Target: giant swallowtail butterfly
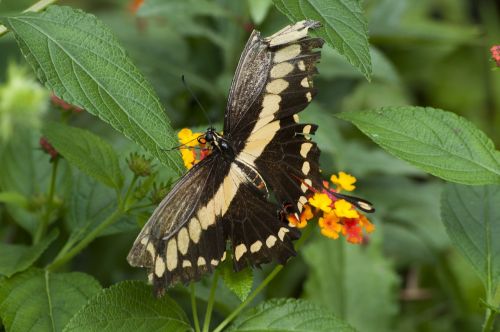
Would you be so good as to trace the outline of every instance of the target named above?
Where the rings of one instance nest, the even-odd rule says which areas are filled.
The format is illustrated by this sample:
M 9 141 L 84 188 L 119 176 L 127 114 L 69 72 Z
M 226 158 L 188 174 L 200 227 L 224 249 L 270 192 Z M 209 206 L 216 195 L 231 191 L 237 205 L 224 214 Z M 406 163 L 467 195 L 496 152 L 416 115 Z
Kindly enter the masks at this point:
M 130 265 L 148 268 L 157 297 L 161 295 L 169 285 L 198 279 L 204 274 L 210 272 L 226 258 L 226 248 L 231 253 L 234 269 L 240 270 L 248 265 L 255 266 L 275 260 L 283 264 L 295 253 L 292 243 L 301 233 L 279 217 L 281 206 L 286 205 L 289 212 L 300 213 L 307 200 L 306 195 L 311 185 L 320 183 L 318 160 L 320 151 L 309 136 L 318 128 L 315 124 L 299 124 L 297 113 L 303 110 L 311 101 L 316 92 L 312 84 L 312 77 L 317 71 L 315 67 L 324 40 L 308 36 L 308 30 L 320 27 L 318 22 L 306 20 L 286 27 L 269 37 L 263 38 L 257 30 L 252 33 L 241 56 L 230 90 L 224 121 L 223 136 L 210 127 L 204 137 L 212 147 L 212 153 L 196 165 L 181 178 L 156 209 L 136 240 L 128 256 Z

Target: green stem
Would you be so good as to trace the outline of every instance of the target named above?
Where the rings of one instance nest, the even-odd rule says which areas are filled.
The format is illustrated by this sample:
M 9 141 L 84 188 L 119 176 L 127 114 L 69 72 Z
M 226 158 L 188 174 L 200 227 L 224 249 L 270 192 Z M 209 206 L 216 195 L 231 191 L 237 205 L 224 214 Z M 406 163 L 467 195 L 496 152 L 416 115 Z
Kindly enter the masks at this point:
M 216 270 L 214 274 L 211 287 L 205 315 L 203 327 L 203 332 L 208 332 L 209 330 L 211 317 L 215 298 L 215 292 L 217 287 L 219 275 L 219 270 Z
M 196 303 L 195 290 L 195 286 L 194 282 L 191 282 L 190 287 L 191 306 L 192 308 L 193 319 L 195 327 L 195 332 L 200 332 L 200 325 L 198 317 L 197 307 Z
M 489 332 L 493 330 L 494 323 L 497 313 L 491 309 L 486 309 L 485 321 L 483 325 L 482 332 Z
M 40 0 L 25 10 L 24 9 L 23 13 L 30 12 L 39 12 L 43 10 L 51 4 L 57 1 L 58 0 Z M 0 25 L 0 37 L 5 34 L 9 31 L 6 26 L 2 25 Z
M 214 332 L 219 332 L 223 330 L 245 307 L 266 287 L 283 268 L 283 265 L 277 265 L 271 272 L 253 292 L 222 322 L 215 328 Z
M 52 167 L 51 178 L 49 186 L 48 195 L 45 212 L 42 216 L 40 223 L 38 227 L 33 241 L 36 245 L 44 236 L 48 227 L 53 206 L 53 200 L 55 193 L 55 191 L 59 158 L 56 157 L 52 163 Z
M 271 272 L 253 292 L 251 292 L 249 296 L 222 322 L 217 326 L 213 332 L 219 332 L 223 330 L 245 307 L 252 302 L 255 297 L 269 284 L 284 267 L 283 265 L 277 265 Z M 298 250 L 304 243 L 310 235 L 314 225 L 310 225 L 305 228 L 302 235 L 299 240 L 296 241 L 295 245 L 295 249 Z
M 108 218 L 85 237 L 75 246 L 70 250 L 65 253 L 61 253 L 56 257 L 52 263 L 47 266 L 47 270 L 53 270 L 60 266 L 64 264 L 71 259 L 81 251 L 91 242 L 98 236 L 102 233 L 102 231 L 117 221 L 121 217 L 125 214 L 122 209 L 118 207 Z
M 130 201 L 133 190 L 137 181 L 139 177 L 138 176 L 134 174 L 128 189 L 122 202 L 123 202 L 123 206 L 125 211 L 128 211 L 130 207 Z
M 71 259 L 81 251 L 97 237 L 108 227 L 113 224 L 123 216 L 128 210 L 128 202 L 135 186 L 138 177 L 135 174 L 123 199 L 119 198 L 119 203 L 117 209 L 92 231 L 85 236 L 79 243 L 72 247 L 67 243 L 58 254 L 52 263 L 47 266 L 47 270 L 53 270 L 64 264 Z

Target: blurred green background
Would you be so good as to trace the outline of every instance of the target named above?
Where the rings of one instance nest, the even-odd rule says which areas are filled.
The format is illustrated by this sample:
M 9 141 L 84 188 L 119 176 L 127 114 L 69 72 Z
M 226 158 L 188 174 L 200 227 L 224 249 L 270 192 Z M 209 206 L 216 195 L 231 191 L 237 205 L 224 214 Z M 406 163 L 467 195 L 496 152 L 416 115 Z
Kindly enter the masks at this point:
M 353 126 L 334 117 L 336 113 L 384 106 L 407 105 L 429 106 L 454 112 L 467 118 L 488 134 L 498 148 L 500 144 L 500 74 L 490 59 L 489 47 L 500 42 L 500 2 L 483 0 L 365 0 L 364 5 L 369 25 L 373 71 L 371 82 L 334 51 L 325 45 L 315 84 L 319 92 L 314 102 L 301 116 L 301 120 L 321 124 L 315 139 L 322 150 L 321 162 L 325 177 L 342 170 L 358 177 L 356 194 L 373 202 L 378 210 L 371 218 L 378 229 L 364 246 L 355 246 L 321 237 L 318 230 L 303 248 L 299 257 L 290 262 L 261 297 L 303 297 L 325 306 L 362 331 L 477 331 L 482 322 L 482 310 L 478 299 L 484 296 L 480 282 L 469 265 L 452 247 L 440 219 L 440 195 L 443 182 L 389 155 L 357 131 Z M 95 14 L 111 28 L 143 74 L 152 82 L 175 129 L 207 126 L 207 120 L 181 82 L 182 73 L 205 107 L 212 122 L 222 123 L 229 85 L 245 42 L 254 26 L 266 36 L 290 22 L 273 7 L 270 0 L 221 0 L 202 5 L 193 0 L 165 2 L 160 11 L 134 10 L 132 1 L 89 1 L 59 1 L 59 5 L 69 5 Z M 4 165 L 6 156 L 17 156 L 17 176 L 6 178 L 6 171 L 0 183 L 21 181 L 25 194 L 35 199 L 47 189 L 42 180 L 51 171 L 47 156 L 36 150 L 39 135 L 36 129 L 44 119 L 58 119 L 61 113 L 49 101 L 49 94 L 36 84 L 14 41 L 12 33 L 0 38 L 0 125 L 4 148 L 10 149 L 11 154 L 4 154 L 0 163 Z M 73 261 L 66 269 L 89 272 L 105 286 L 121 280 L 146 278 L 143 272 L 128 266 L 125 257 L 142 223 L 149 216 L 146 212 L 136 220 L 123 221 L 113 235 L 101 237 Z M 120 153 L 138 149 L 132 143 L 88 113 L 83 112 L 72 116 L 71 124 L 89 129 L 109 141 Z M 29 213 L 0 207 L 0 240 L 19 243 L 30 239 L 12 220 L 30 218 Z M 216 305 L 217 314 L 221 317 L 238 303 L 237 298 L 221 285 Z M 21 11 L 32 4 L 26 0 L 4 0 L 0 5 L 0 13 Z M 172 294 L 188 307 L 187 292 L 179 286 Z M 208 296 L 207 282 L 197 285 L 201 298 Z M 62 184 L 58 198 L 63 206 L 66 190 Z M 267 274 L 265 269 L 256 271 L 256 282 Z M 49 257 L 56 252 L 52 247 L 45 255 Z

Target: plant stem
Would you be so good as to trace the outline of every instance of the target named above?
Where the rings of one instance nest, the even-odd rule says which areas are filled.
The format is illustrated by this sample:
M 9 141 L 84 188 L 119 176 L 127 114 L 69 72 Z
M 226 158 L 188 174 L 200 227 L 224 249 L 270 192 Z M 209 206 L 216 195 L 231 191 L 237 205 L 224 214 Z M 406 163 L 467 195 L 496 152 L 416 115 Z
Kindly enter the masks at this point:
M 67 262 L 81 251 L 98 236 L 102 233 L 102 231 L 111 225 L 128 212 L 128 201 L 138 178 L 135 174 L 123 199 L 118 196 L 119 203 L 117 209 L 92 231 L 85 236 L 79 243 L 72 247 L 67 243 L 58 254 L 52 263 L 47 266 L 47 270 L 53 270 Z
M 217 287 L 219 275 L 219 270 L 216 270 L 214 273 L 208 301 L 204 321 L 203 328 L 203 332 L 207 332 L 209 331 L 210 323 L 215 297 L 215 292 Z
M 194 282 L 191 282 L 190 287 L 190 291 L 191 303 L 193 318 L 195 328 L 195 332 L 200 332 L 200 325 L 198 317 L 196 301 L 195 292 L 195 286 Z
M 250 303 L 251 303 L 256 296 L 267 286 L 284 267 L 283 265 L 277 265 L 271 272 L 253 292 L 251 292 L 249 296 L 222 322 L 217 326 L 213 332 L 220 332 Z M 304 243 L 310 235 L 313 229 L 312 225 L 305 228 L 300 239 L 296 241 L 295 245 L 295 249 L 298 250 Z
M 112 213 L 108 218 L 97 227 L 84 238 L 73 248 L 62 255 L 59 254 L 52 263 L 47 266 L 47 270 L 53 270 L 62 265 L 68 261 L 76 255 L 82 250 L 99 235 L 100 235 L 102 231 L 115 222 L 124 215 L 123 211 L 120 207 Z
M 48 197 L 46 205 L 45 213 L 43 214 L 37 229 L 33 242 L 36 244 L 43 238 L 46 232 L 49 223 L 53 205 L 53 200 L 55 192 L 56 181 L 57 177 L 57 173 L 59 158 L 56 157 L 52 164 L 52 169 L 50 182 L 49 186 Z
M 266 287 L 283 268 L 283 265 L 277 265 L 271 272 L 263 281 L 236 309 L 222 322 L 215 328 L 214 332 L 219 332 L 223 330 L 245 307 Z
M 23 13 L 30 12 L 39 12 L 43 10 L 51 4 L 57 1 L 58 0 L 40 0 L 28 8 L 23 11 Z M 0 37 L 5 34 L 9 31 L 6 26 L 2 25 L 0 25 Z
M 496 316 L 497 313 L 491 309 L 487 308 L 486 310 L 485 321 L 483 325 L 482 332 L 488 332 L 492 331 L 494 323 Z

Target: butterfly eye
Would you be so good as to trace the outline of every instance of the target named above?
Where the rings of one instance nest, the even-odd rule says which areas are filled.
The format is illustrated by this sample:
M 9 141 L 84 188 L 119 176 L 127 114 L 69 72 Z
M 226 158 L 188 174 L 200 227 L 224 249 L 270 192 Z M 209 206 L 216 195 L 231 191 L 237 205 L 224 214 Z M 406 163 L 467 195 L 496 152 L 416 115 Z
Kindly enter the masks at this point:
M 212 142 L 214 140 L 213 135 L 211 132 L 207 132 L 205 136 L 205 140 L 208 142 Z

